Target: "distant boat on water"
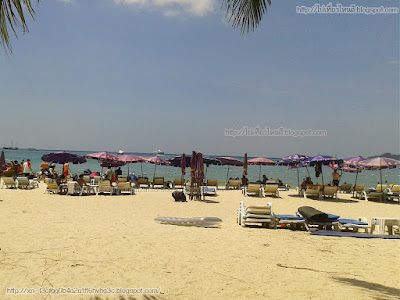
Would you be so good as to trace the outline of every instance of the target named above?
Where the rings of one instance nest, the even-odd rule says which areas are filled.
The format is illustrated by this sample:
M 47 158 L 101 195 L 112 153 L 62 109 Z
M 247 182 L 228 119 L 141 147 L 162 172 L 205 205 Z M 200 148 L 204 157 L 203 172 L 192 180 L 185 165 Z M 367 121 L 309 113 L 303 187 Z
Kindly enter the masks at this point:
M 25 150 L 32 151 L 38 151 L 38 149 L 36 148 L 28 148 Z
M 119 149 L 117 153 L 121 155 L 125 153 L 124 152 L 122 149 Z
M 19 148 L 18 147 L 14 147 L 13 144 L 13 140 L 11 140 L 11 146 L 3 146 L 3 149 L 10 150 L 19 150 Z
M 160 155 L 164 154 L 164 151 L 163 151 L 159 149 L 160 150 L 157 150 L 153 151 L 153 154 L 156 155 Z

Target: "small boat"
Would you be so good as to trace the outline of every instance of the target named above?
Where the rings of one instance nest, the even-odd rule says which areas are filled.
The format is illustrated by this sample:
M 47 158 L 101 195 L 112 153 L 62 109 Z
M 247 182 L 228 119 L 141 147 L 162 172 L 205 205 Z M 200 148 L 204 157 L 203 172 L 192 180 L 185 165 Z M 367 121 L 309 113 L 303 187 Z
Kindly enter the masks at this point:
M 38 151 L 38 149 L 34 148 L 27 148 L 28 151 Z
M 164 151 L 160 150 L 155 150 L 157 151 L 153 151 L 153 154 L 158 155 L 164 154 Z
M 122 149 L 119 149 L 117 153 L 121 155 L 125 153 L 124 152 Z

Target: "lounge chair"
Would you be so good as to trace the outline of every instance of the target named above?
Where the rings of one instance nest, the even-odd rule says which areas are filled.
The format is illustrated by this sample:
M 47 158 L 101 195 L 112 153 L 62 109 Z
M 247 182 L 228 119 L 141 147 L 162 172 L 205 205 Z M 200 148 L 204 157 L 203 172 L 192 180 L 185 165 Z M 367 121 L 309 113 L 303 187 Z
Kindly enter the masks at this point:
M 397 199 L 399 200 L 399 204 L 400 202 L 400 185 L 394 185 L 391 189 L 389 193 L 387 193 L 387 198 L 392 200 Z
M 314 185 L 312 186 L 307 188 L 304 193 L 304 198 L 308 198 L 306 197 L 312 198 L 316 198 L 320 199 L 321 197 L 321 193 L 320 189 L 321 189 L 320 185 Z
M 135 193 L 134 188 L 134 186 L 129 182 L 118 182 L 118 189 L 119 193 L 125 192 L 129 192 L 131 195 Z
M 17 177 L 16 181 L 17 183 L 17 187 L 21 189 L 32 189 L 36 187 L 31 183 L 27 177 Z
M 138 178 L 138 186 L 141 187 L 143 186 L 141 185 L 145 185 L 148 189 L 150 186 L 150 184 L 148 179 L 146 178 Z
M 185 179 L 180 178 L 176 178 L 172 184 L 173 188 L 175 188 L 179 186 L 179 187 L 183 188 L 185 185 Z
M 77 183 L 79 182 L 74 181 L 70 181 L 68 182 L 67 183 L 67 194 L 70 195 L 82 195 L 82 187 Z
M 47 193 L 59 194 L 60 192 L 60 188 L 56 181 L 54 179 L 53 181 L 49 181 L 48 184 L 46 181 L 46 188 L 44 192 L 44 193 L 49 192 Z
M 101 180 L 101 176 L 94 176 L 91 181 L 91 184 L 94 185 L 99 185 L 99 184 Z
M 383 192 L 369 191 L 364 191 L 363 193 L 365 200 L 370 201 L 374 201 L 376 200 L 382 202 L 385 200 L 385 196 Z
M 127 178 L 123 176 L 118 176 L 118 183 L 123 182 L 127 182 Z
M 238 210 L 237 220 L 238 224 L 244 227 L 249 224 L 261 224 L 262 227 L 271 227 L 276 228 L 276 221 L 275 216 L 272 209 L 272 203 L 268 203 L 265 205 L 251 205 L 246 207 L 243 201 L 241 201 L 240 206 Z
M 352 187 L 352 186 L 353 185 L 349 184 L 345 183 L 347 184 L 342 184 L 339 188 L 339 192 L 346 193 L 351 193 Z
M 313 227 L 317 225 L 319 229 L 330 229 L 333 227 L 334 231 L 339 231 L 339 216 L 328 214 L 318 210 L 312 207 L 307 206 L 303 206 L 298 208 L 297 215 L 304 218 L 306 227 L 310 230 Z
M 112 195 L 113 193 L 113 187 L 111 187 L 110 182 L 111 181 L 106 180 L 101 182 L 100 181 L 97 191 L 97 195 L 101 193 L 106 194 L 106 193 Z
M 323 192 L 322 190 L 322 194 L 323 198 L 333 198 L 337 199 L 338 187 L 336 186 L 325 186 Z
M 276 221 L 277 225 L 277 227 L 281 227 L 288 228 L 292 230 L 305 230 L 305 219 L 301 217 L 293 215 L 281 215 L 275 214 Z
M 202 195 L 217 195 L 217 188 L 213 186 L 211 187 L 205 186 L 201 186 L 200 189 Z
M 386 188 L 387 190 L 387 185 L 378 184 L 375 189 L 375 192 L 385 192 Z
M 206 186 L 209 187 L 215 187 L 218 191 L 218 181 L 214 179 L 208 179 L 206 183 Z
M 164 177 L 156 177 L 152 180 L 154 181 L 151 183 L 152 188 L 154 188 L 156 186 L 161 186 L 162 189 L 163 187 L 164 189 L 165 185 Z
M 244 195 L 247 196 L 254 195 L 259 197 L 263 197 L 265 196 L 264 191 L 264 189 L 261 184 L 248 184 L 248 186 L 246 187 L 244 187 Z
M 2 177 L 3 182 L 2 185 L 2 190 L 4 186 L 7 186 L 5 187 L 9 189 L 16 188 L 17 188 L 17 184 L 12 177 Z
M 90 176 L 86 175 L 84 176 L 83 177 L 83 178 L 86 184 L 90 185 L 91 184 L 91 180 Z
M 385 234 L 387 229 L 389 235 L 393 235 L 394 231 L 394 227 L 400 228 L 400 219 L 392 218 L 381 218 L 373 217 L 371 221 L 371 232 L 372 234 L 376 228 L 378 232 L 378 234 Z
M 278 198 L 279 196 L 279 185 L 277 184 L 273 185 L 269 185 L 267 184 L 264 189 L 264 192 L 265 196 L 270 196 Z
M 364 195 L 365 184 L 356 184 L 353 189 L 353 197 L 355 193 L 355 197 L 361 199 L 362 199 Z
M 367 222 L 366 218 L 362 217 L 359 217 L 358 220 L 346 219 L 338 219 L 340 226 L 340 227 L 345 229 L 346 230 L 352 229 L 352 232 L 357 232 L 361 229 L 362 229 L 366 232 L 364 233 L 368 233 L 371 227 Z
M 240 180 L 237 180 L 232 179 L 228 180 L 228 181 L 226 185 L 226 189 L 230 189 L 231 188 L 236 189 L 240 189 Z

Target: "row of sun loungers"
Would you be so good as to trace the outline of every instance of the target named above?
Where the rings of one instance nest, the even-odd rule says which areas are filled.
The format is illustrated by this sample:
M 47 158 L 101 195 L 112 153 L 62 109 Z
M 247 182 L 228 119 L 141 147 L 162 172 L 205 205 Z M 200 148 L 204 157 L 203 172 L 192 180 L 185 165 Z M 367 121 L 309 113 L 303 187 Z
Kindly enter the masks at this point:
M 38 182 L 35 180 L 30 180 L 26 177 L 17 177 L 17 179 L 15 180 L 11 177 L 2 177 L 3 183 L 2 182 L 2 187 L 3 189 L 5 185 L 6 188 L 25 189 L 30 189 L 37 188 L 38 186 Z

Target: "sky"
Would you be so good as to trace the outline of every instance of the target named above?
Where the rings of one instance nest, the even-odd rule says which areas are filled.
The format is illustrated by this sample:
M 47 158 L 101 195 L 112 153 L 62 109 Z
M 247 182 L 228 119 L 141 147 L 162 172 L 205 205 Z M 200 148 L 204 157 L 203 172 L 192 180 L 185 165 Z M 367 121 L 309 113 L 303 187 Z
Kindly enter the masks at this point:
M 8 56 L 0 49 L 0 100 L 2 115 L 0 119 L 0 146 L 18 143 L 19 147 L 68 150 L 146 152 L 160 149 L 168 153 L 179 153 L 197 150 L 209 155 L 242 155 L 246 151 L 250 156 L 281 157 L 296 153 L 311 155 L 366 156 L 387 152 L 399 153 L 399 14 L 296 14 L 296 6 L 328 5 L 328 1 L 273 1 L 259 27 L 253 32 L 242 34 L 228 23 L 218 0 L 47 0 L 35 6 L 36 18 L 28 21 L 29 31 L 12 40 L 13 53 Z M 226 136 L 226 129 L 238 130 L 258 126 L 263 129 L 325 130 L 326 136 Z M 332 4 L 372 6 L 399 7 L 398 1 L 367 1 L 331 1 Z

